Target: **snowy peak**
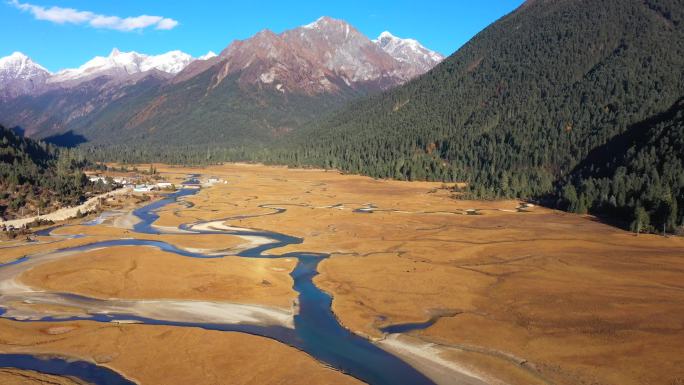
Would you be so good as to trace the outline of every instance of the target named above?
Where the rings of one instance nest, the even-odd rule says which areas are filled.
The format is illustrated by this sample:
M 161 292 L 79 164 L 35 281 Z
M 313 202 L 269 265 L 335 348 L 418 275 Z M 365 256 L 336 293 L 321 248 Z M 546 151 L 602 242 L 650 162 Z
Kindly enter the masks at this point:
M 197 58 L 199 60 L 207 60 L 215 57 L 218 56 L 215 52 L 211 51 L 208 52 L 208 53 Z
M 147 71 L 152 69 L 156 69 L 167 73 L 174 74 L 178 73 L 194 60 L 194 58 L 188 54 L 178 50 L 174 50 L 166 53 L 154 56 L 149 56 L 144 59 L 140 66 L 142 72 Z
M 403 39 L 395 36 L 387 31 L 383 31 L 373 42 L 398 61 L 409 64 L 418 68 L 424 72 L 426 72 L 444 59 L 444 56 L 434 51 L 428 49 L 422 45 L 415 39 Z
M 364 35 L 346 22 L 328 17 L 322 17 L 312 23 L 277 34 L 269 30 L 264 30 L 247 39 L 234 42 L 219 55 L 223 63 L 220 75 L 216 79 L 218 85 L 228 74 L 239 73 L 239 84 L 272 88 L 280 92 L 299 92 L 309 94 L 338 91 L 343 88 L 355 87 L 354 83 L 378 82 L 398 69 L 396 61 L 375 45 Z
M 309 29 L 320 29 L 324 27 L 326 25 L 332 22 L 336 22 L 337 20 L 330 18 L 332 17 L 326 16 L 322 16 L 318 18 L 318 19 L 311 23 L 305 25 L 300 28 Z
M 99 76 L 124 77 L 128 75 L 149 71 L 154 69 L 171 74 L 176 74 L 182 70 L 195 59 L 188 54 L 177 50 L 158 55 L 147 55 L 138 53 L 134 51 L 128 52 L 122 52 L 115 47 L 107 57 L 97 56 L 84 64 L 78 68 L 59 71 L 56 75 L 49 80 L 50 83 L 56 83 L 70 81 L 86 80 Z
M 238 74 L 239 82 L 244 85 L 249 84 L 273 88 L 281 92 L 302 92 L 308 94 L 339 91 L 346 88 L 371 89 L 386 89 L 405 82 L 431 69 L 443 57 L 423 47 L 416 40 L 392 38 L 393 43 L 387 45 L 387 51 L 382 44 L 373 41 L 344 20 L 324 16 L 311 23 L 277 34 L 269 30 L 263 30 L 248 39 L 234 42 L 219 55 L 222 68 L 216 77 L 214 87 L 230 74 Z M 392 35 L 388 33 L 382 36 L 383 42 Z
M 412 39 L 402 39 L 394 36 L 388 32 L 383 32 L 378 39 L 372 41 L 346 21 L 324 16 L 311 23 L 282 34 L 283 38 L 294 40 L 299 40 L 298 45 L 304 47 L 326 64 L 327 69 L 342 75 L 344 81 L 356 82 L 381 81 L 390 87 L 404 82 L 429 70 L 442 60 L 443 56 L 426 48 L 417 41 Z
M 50 74 L 44 67 L 34 62 L 27 56 L 20 52 L 15 52 L 6 57 L 0 58 L 0 98 L 14 97 L 37 91 L 43 87 Z
M 2 58 L 0 58 L 0 71 L 10 71 L 15 74 L 20 75 L 40 73 L 49 73 L 49 71 L 40 65 L 34 62 L 26 55 L 20 52 L 15 52 L 10 55 Z
M 350 41 L 363 44 L 371 41 L 346 21 L 332 18 L 327 16 L 324 16 L 311 23 L 287 32 L 298 32 L 302 37 L 309 36 L 313 36 L 327 40 L 334 44 L 342 44 L 346 41 Z

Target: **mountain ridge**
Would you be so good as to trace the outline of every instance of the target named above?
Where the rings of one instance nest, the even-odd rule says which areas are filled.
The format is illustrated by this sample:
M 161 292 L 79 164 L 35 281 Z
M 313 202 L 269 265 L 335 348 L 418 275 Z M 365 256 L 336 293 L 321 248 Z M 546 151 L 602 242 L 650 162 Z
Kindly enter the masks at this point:
M 248 45 L 260 39 L 264 45 L 263 37 L 268 36 L 270 40 L 281 39 L 286 48 L 301 48 L 308 43 L 306 58 L 309 62 L 315 62 L 317 57 L 332 55 L 342 50 L 332 45 L 325 46 L 321 48 L 311 43 L 311 36 L 305 41 L 309 30 L 332 34 L 335 28 L 344 30 L 347 38 L 351 34 L 359 39 L 365 40 L 366 47 L 356 53 L 367 53 L 374 49 L 369 42 L 377 46 L 398 62 L 407 64 L 403 66 L 391 63 L 385 58 L 378 58 L 379 50 L 349 65 L 353 55 L 347 52 L 347 61 L 341 65 L 332 61 L 317 64 L 324 64 L 327 69 L 333 71 L 347 70 L 345 78 L 346 83 L 362 80 L 373 80 L 383 77 L 397 77 L 396 82 L 404 82 L 426 71 L 443 59 L 442 55 L 428 49 L 413 39 L 399 39 L 385 31 L 378 39 L 370 40 L 348 23 L 327 16 L 323 16 L 312 23 L 276 34 L 266 29 L 245 40 L 237 40 L 230 44 L 218 55 L 212 51 L 197 58 L 178 50 L 174 50 L 156 55 L 150 55 L 134 51 L 122 52 L 114 47 L 108 56 L 95 56 L 79 67 L 63 69 L 53 73 L 33 61 L 21 52 L 16 52 L 9 56 L 0 59 L 0 77 L 4 72 L 6 78 L 12 77 L 33 78 L 34 86 L 24 90 L 21 94 L 34 94 L 42 92 L 52 86 L 67 87 L 102 76 L 108 76 L 114 78 L 150 71 L 155 69 L 171 75 L 177 75 L 193 62 L 210 60 L 217 57 L 221 60 L 230 59 L 229 54 L 240 46 Z M 18 57 L 33 68 L 32 73 L 12 74 L 13 68 L 4 64 Z M 367 63 L 369 58 L 380 61 L 374 66 L 390 73 L 386 74 L 376 73 L 372 76 L 364 76 L 359 69 Z M 382 43 L 389 37 L 393 40 L 391 46 Z M 345 64 L 352 68 L 352 72 L 343 68 Z M 0 85 L 6 86 L 1 76 Z M 325 86 L 318 91 L 327 91 Z M 254 82 L 262 79 L 250 79 Z
M 31 136 L 46 137 L 72 131 L 90 141 L 109 142 L 113 140 L 132 141 L 178 138 L 209 143 L 219 136 L 229 145 L 251 137 L 269 141 L 295 129 L 307 121 L 340 107 L 343 102 L 361 96 L 381 91 L 403 83 L 425 71 L 425 62 L 413 63 L 396 59 L 348 23 L 328 17 L 322 17 L 312 23 L 276 34 L 266 29 L 247 39 L 234 41 L 217 55 L 210 53 L 197 60 L 177 51 L 155 56 L 113 50 L 108 57 L 96 57 L 77 69 L 63 70 L 51 76 L 39 90 L 6 100 L 0 108 L 7 126 L 21 126 Z

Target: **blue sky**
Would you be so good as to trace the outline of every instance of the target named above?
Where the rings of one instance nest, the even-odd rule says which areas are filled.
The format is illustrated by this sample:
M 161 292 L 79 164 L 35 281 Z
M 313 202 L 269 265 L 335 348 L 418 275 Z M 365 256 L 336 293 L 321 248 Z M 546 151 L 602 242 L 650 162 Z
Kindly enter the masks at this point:
M 115 46 L 123 51 L 133 50 L 144 53 L 157 54 L 177 49 L 198 57 L 210 50 L 219 52 L 235 39 L 245 39 L 265 28 L 278 32 L 311 22 L 323 15 L 346 20 L 372 39 L 385 29 L 397 36 L 415 38 L 428 47 L 448 55 L 489 24 L 518 7 L 523 0 L 442 0 L 324 1 L 190 1 L 169 0 L 165 1 L 117 0 L 101 1 L 65 0 L 0 0 L 0 19 L 3 25 L 3 37 L 0 41 L 0 57 L 19 50 L 52 71 L 78 66 L 96 55 L 106 56 Z

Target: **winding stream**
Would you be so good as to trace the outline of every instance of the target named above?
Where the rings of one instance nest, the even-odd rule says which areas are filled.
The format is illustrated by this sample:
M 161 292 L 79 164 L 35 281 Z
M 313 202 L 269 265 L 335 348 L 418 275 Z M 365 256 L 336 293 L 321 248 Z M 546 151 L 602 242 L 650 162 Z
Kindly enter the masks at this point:
M 251 247 L 232 254 L 206 254 L 184 250 L 164 242 L 132 239 L 121 239 L 94 243 L 26 257 L 0 266 L 0 316 L 22 322 L 58 322 L 80 320 L 103 322 L 125 321 L 145 324 L 184 327 L 197 327 L 212 330 L 242 332 L 271 338 L 306 352 L 320 361 L 370 384 L 432 384 L 427 377 L 400 359 L 341 326 L 331 310 L 331 297 L 313 284 L 319 262 L 329 256 L 327 254 L 300 252 L 270 255 L 265 252 L 287 245 L 302 243 L 302 239 L 270 231 L 221 226 L 223 222 L 250 216 L 233 217 L 215 221 L 181 225 L 176 231 L 156 227 L 152 224 L 158 219 L 156 211 L 182 197 L 195 194 L 200 190 L 185 188 L 132 212 L 141 221 L 133 227 L 134 232 L 145 234 L 158 234 L 178 232 L 201 234 L 225 234 L 255 241 Z M 298 262 L 291 274 L 294 282 L 294 290 L 298 292 L 298 312 L 292 317 L 291 313 L 255 306 L 213 302 L 200 303 L 206 312 L 197 312 L 198 301 L 138 300 L 105 300 L 64 293 L 34 291 L 16 282 L 14 278 L 33 265 L 84 251 L 115 246 L 148 246 L 186 257 L 201 258 L 241 257 L 246 258 L 296 258 Z M 72 315 L 56 314 L 47 317 L 43 314 L 29 314 L 11 307 L 17 301 L 46 304 L 59 304 L 82 310 L 83 314 Z M 21 367 L 27 359 L 25 355 L 0 354 L 0 367 Z M 53 361 L 40 360 L 33 362 L 33 370 L 55 374 Z M 90 378 L 90 382 L 100 385 L 131 382 L 114 382 Z M 274 208 L 273 212 L 260 215 L 272 215 L 284 212 L 283 208 Z M 91 370 L 107 369 L 92 365 Z M 45 367 L 40 367 L 40 361 L 45 362 Z M 269 242 L 258 242 L 265 239 Z
M 25 354 L 0 354 L 0 367 L 12 367 L 18 369 L 36 371 L 46 374 L 74 377 L 92 384 L 105 385 L 135 385 L 135 383 L 118 374 L 110 369 L 87 362 L 83 361 L 69 361 L 53 357 L 48 357 L 36 356 Z

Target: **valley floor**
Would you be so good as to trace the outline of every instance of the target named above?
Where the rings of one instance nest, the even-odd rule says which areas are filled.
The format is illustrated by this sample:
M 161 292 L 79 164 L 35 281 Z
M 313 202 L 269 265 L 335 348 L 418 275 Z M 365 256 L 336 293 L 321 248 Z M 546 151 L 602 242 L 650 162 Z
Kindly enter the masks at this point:
M 584 217 L 537 207 L 523 208 L 519 201 L 455 201 L 439 183 L 386 181 L 317 170 L 299 170 L 254 165 L 230 164 L 199 169 L 156 166 L 164 177 L 178 184 L 191 172 L 224 180 L 161 209 L 155 225 L 168 229 L 203 220 L 207 228 L 235 227 L 271 231 L 301 238 L 304 242 L 266 251 L 281 254 L 302 251 L 331 254 L 319 264 L 314 283 L 333 297 L 332 310 L 343 326 L 408 362 L 436 382 L 463 384 L 676 384 L 684 378 L 684 323 L 684 238 L 632 234 Z M 195 328 L 84 321 L 27 323 L 4 319 L 0 321 L 0 352 L 61 355 L 102 364 L 142 384 L 198 384 L 245 383 L 353 383 L 357 380 L 329 368 L 303 352 L 273 340 L 243 333 L 212 331 Z M 11 283 L 49 292 L 71 293 L 98 299 L 204 301 L 257 306 L 276 313 L 296 314 L 297 293 L 292 289 L 293 259 L 189 259 L 155 248 L 128 246 L 84 251 L 44 261 L 23 272 Z M 66 226 L 33 243 L 0 243 L 0 264 L 97 241 L 135 238 L 168 243 L 182 249 L 207 253 L 234 252 L 258 245 L 260 238 L 203 234 L 139 234 L 129 230 L 133 223 L 123 215 L 94 226 Z M 52 314 L 50 306 L 26 302 L 12 305 L 15 315 L 25 311 Z M 42 376 L 16 370 L 0 370 L 0 382 L 12 383 L 18 376 L 30 374 L 32 383 L 40 383 Z M 154 367 L 143 364 L 152 360 L 161 364 Z M 0 285 L 0 291 L 17 289 Z M 68 238 L 79 233 L 86 238 Z

